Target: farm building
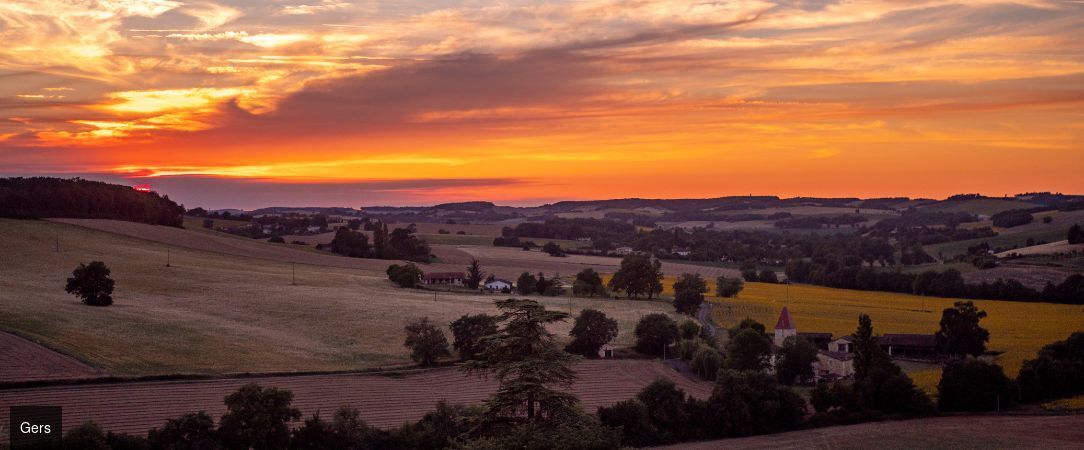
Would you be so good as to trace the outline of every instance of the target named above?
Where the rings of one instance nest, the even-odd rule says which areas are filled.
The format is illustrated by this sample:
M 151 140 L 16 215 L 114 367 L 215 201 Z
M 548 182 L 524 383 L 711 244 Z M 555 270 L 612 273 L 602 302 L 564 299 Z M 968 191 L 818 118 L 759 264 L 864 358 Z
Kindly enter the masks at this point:
M 492 291 L 502 292 L 511 291 L 513 286 L 511 282 L 506 280 L 501 279 L 498 279 L 487 282 L 485 285 L 485 288 Z
M 425 274 L 422 281 L 424 285 L 439 285 L 462 286 L 465 284 L 465 275 L 461 272 L 434 272 L 432 273 Z
M 833 341 L 831 333 L 815 332 L 799 333 L 789 312 L 788 308 L 784 305 L 774 329 L 773 347 L 778 351 L 789 336 L 800 336 L 805 338 L 818 349 L 817 361 L 813 364 L 815 371 L 819 377 L 842 378 L 853 376 L 854 372 L 853 363 L 853 354 L 851 354 L 851 339 L 848 335 Z M 773 354 L 773 366 L 777 356 Z
M 691 250 L 687 247 L 678 247 L 676 246 L 671 249 L 671 254 L 683 257 L 687 257 L 691 254 Z
M 624 246 L 620 247 L 617 247 L 614 251 L 613 253 L 617 255 L 624 256 L 634 253 L 634 251 L 632 247 Z
M 782 347 L 786 338 L 797 335 L 797 330 L 792 321 L 788 308 L 784 306 L 778 319 L 774 329 L 774 337 L 773 344 L 777 347 Z
M 930 358 L 936 357 L 937 353 L 937 345 L 935 336 L 931 334 L 885 334 L 879 337 L 878 343 L 890 356 L 897 357 Z
M 854 375 L 853 353 L 838 351 L 830 351 L 820 350 L 817 355 L 817 360 L 815 364 L 815 371 L 820 378 L 847 378 Z
M 601 346 L 598 351 L 598 356 L 601 358 L 613 358 L 614 354 L 615 347 L 610 343 L 606 343 Z

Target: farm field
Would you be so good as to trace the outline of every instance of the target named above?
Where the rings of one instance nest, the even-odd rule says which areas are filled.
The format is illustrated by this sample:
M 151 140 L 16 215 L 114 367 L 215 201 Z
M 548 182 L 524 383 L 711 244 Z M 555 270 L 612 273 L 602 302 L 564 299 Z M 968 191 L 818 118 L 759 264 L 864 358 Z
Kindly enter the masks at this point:
M 1010 228 L 994 228 L 999 235 L 995 237 L 949 242 L 925 246 L 926 251 L 933 255 L 942 253 L 947 257 L 966 253 L 968 247 L 977 245 L 985 241 L 993 248 L 1026 248 L 1028 239 L 1050 243 L 1066 240 L 1068 230 L 1073 224 L 1078 223 L 1084 225 L 1084 210 L 1081 211 L 1049 211 L 1036 213 L 1032 215 L 1034 219 L 1033 223 Z M 992 227 L 992 223 L 988 220 L 961 224 L 961 227 L 975 228 L 980 227 Z M 1052 223 L 1043 223 L 1043 218 L 1048 216 L 1052 217 Z
M 837 336 L 854 333 L 860 312 L 871 316 L 875 333 L 933 333 L 937 331 L 942 309 L 952 306 L 954 299 L 923 297 L 903 294 L 837 289 L 817 286 L 747 283 L 745 289 L 734 299 L 709 298 L 713 302 L 712 317 L 718 326 L 729 327 L 748 316 L 766 325 L 771 330 L 784 304 L 788 308 L 799 332 L 830 332 Z M 1033 357 L 1043 345 L 1066 338 L 1074 331 L 1084 330 L 1084 310 L 1078 305 L 1067 305 L 984 300 L 974 300 L 977 306 L 989 314 L 981 323 L 991 334 L 988 350 L 1002 353 L 995 358 L 1009 376 L 1015 376 L 1023 360 Z M 912 372 L 917 383 L 929 392 L 939 379 L 938 369 L 932 369 L 932 373 Z M 673 280 L 667 279 L 667 291 L 671 288 Z
M 501 296 L 395 289 L 383 273 L 389 261 L 363 260 L 276 248 L 271 244 L 225 238 L 216 241 L 201 233 L 164 227 L 122 227 L 132 233 L 162 233 L 155 238 L 184 245 L 179 246 L 57 222 L 0 220 L 0 248 L 5 248 L 5 258 L 0 259 L 0 307 L 0 330 L 10 331 L 79 358 L 110 375 L 348 370 L 410 364 L 401 329 L 410 318 L 427 316 L 442 326 L 464 314 L 494 313 L 492 302 Z M 107 308 L 88 308 L 63 291 L 65 279 L 80 262 L 103 260 L 109 265 L 117 282 L 114 305 Z M 573 312 L 583 308 L 597 308 L 620 321 L 619 345 L 631 345 L 633 325 L 644 314 L 673 311 L 667 303 L 577 299 L 572 301 Z M 291 285 L 291 265 L 278 258 L 285 254 L 303 261 L 340 261 L 361 266 L 353 268 L 297 263 L 295 285 Z M 538 298 L 552 308 L 569 309 L 568 298 Z M 220 245 L 230 252 L 272 256 L 265 259 L 212 251 Z M 558 335 L 567 336 L 571 323 L 553 328 Z M 164 266 L 167 248 L 170 252 L 171 267 Z M 61 252 L 53 248 L 58 237 Z M 458 264 L 447 269 L 463 270 Z M 362 265 L 376 266 L 366 271 Z
M 1063 415 L 1059 416 L 958 416 L 860 424 L 789 432 L 780 434 L 682 444 L 665 448 L 694 450 L 723 448 L 766 449 L 792 448 L 839 449 L 987 449 L 1018 448 L 1079 449 L 1084 439 L 1084 415 Z
M 419 419 L 440 400 L 464 404 L 479 404 L 497 388 L 495 380 L 466 375 L 453 368 L 382 374 L 346 374 L 237 378 L 185 381 L 157 381 L 58 386 L 0 390 L 0 423 L 7 423 L 8 405 L 37 403 L 63 406 L 65 427 L 72 428 L 92 419 L 107 430 L 143 434 L 153 427 L 160 427 L 166 419 L 190 412 L 204 410 L 218 418 L 224 411 L 223 398 L 244 384 L 251 383 L 289 389 L 294 393 L 294 404 L 307 418 L 319 410 L 325 418 L 340 406 L 347 405 L 358 408 L 364 421 L 373 426 L 388 428 Z M 687 377 L 656 360 L 586 360 L 574 366 L 579 378 L 569 391 L 578 396 L 585 410 L 592 412 L 598 408 L 634 397 L 643 387 L 658 378 L 670 379 L 687 392 L 699 398 L 710 396 L 712 384 Z
M 948 200 L 920 207 L 921 210 L 929 212 L 966 212 L 977 215 L 988 216 L 1004 211 L 1014 209 L 1025 209 L 1035 207 L 1040 205 L 1015 199 L 984 198 L 978 199 Z
M 101 375 L 100 371 L 71 357 L 61 354 L 30 341 L 8 333 L 0 332 L 0 383 L 14 381 L 72 379 L 95 377 Z

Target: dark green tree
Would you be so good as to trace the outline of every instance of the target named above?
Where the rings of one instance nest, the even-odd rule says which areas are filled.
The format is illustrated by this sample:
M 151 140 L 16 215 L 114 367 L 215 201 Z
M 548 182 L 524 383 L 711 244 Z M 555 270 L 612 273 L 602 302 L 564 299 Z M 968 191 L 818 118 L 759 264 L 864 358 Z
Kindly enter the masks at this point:
M 629 447 L 646 447 L 659 443 L 651 419 L 647 406 L 637 399 L 628 399 L 607 407 L 599 407 L 597 414 L 603 425 L 613 428 L 621 428 L 623 437 L 622 444 Z
M 753 319 L 749 318 L 745 318 L 736 326 L 727 330 L 729 338 L 733 338 L 746 329 L 751 329 L 763 335 L 766 335 L 766 329 L 765 325 L 760 323 Z
M 719 276 L 716 280 L 716 295 L 725 298 L 734 297 L 742 291 L 744 287 L 744 281 L 740 278 L 730 278 L 723 276 Z
M 81 298 L 84 304 L 92 306 L 108 306 L 113 303 L 112 294 L 116 282 L 110 277 L 111 271 L 102 261 L 93 261 L 88 264 L 81 264 L 72 272 L 72 277 L 68 278 L 65 289 L 67 293 L 75 295 Z
M 645 405 L 649 413 L 651 423 L 655 431 L 656 437 L 660 443 L 673 442 L 683 438 L 685 434 L 685 429 L 689 419 L 688 413 L 685 407 L 687 396 L 685 392 L 677 387 L 672 381 L 659 378 L 648 385 L 637 394 L 636 399 Z
M 478 260 L 473 257 L 466 269 L 466 277 L 465 281 L 468 287 L 472 289 L 477 289 L 484 279 L 485 275 Z
M 727 344 L 724 368 L 740 371 L 760 371 L 769 367 L 772 350 L 771 341 L 767 336 L 750 328 L 738 332 Z
M 1017 390 L 1012 382 L 998 365 L 979 360 L 968 360 L 964 361 L 954 361 L 943 368 L 941 380 L 938 385 L 938 404 L 941 411 L 991 411 L 1011 406 L 1016 402 Z
M 1084 229 L 1078 224 L 1074 224 L 1069 230 L 1067 235 L 1067 239 L 1069 244 L 1079 244 L 1084 243 Z
M 500 318 L 496 316 L 485 314 L 463 315 L 449 325 L 453 335 L 453 346 L 463 361 L 474 359 L 482 350 L 483 338 L 498 333 L 497 325 Z
M 721 370 L 716 378 L 714 390 L 709 400 L 710 410 L 714 412 L 713 427 L 724 436 L 744 436 L 789 430 L 797 428 L 801 425 L 806 412 L 806 403 L 799 395 L 786 388 L 778 386 L 774 378 L 760 371 Z
M 405 326 L 406 335 L 404 346 L 411 348 L 411 359 L 423 366 L 430 366 L 435 364 L 439 358 L 450 356 L 447 339 L 441 330 L 436 327 L 426 316 L 413 321 Z
M 204 411 L 194 413 L 187 413 L 177 418 L 168 419 L 164 425 L 160 428 L 151 429 L 148 434 L 148 438 L 151 448 L 156 449 L 181 450 L 216 450 L 220 447 L 217 441 L 214 419 Z
M 691 315 L 695 314 L 704 300 L 704 294 L 709 290 L 705 281 L 699 274 L 683 273 L 674 283 L 673 288 L 675 293 L 673 303 L 675 310 L 679 313 L 687 314 Z
M 989 340 L 989 332 L 980 326 L 980 320 L 987 316 L 986 312 L 980 310 L 970 301 L 957 301 L 952 308 L 946 308 L 943 312 L 940 322 L 940 328 L 936 335 L 938 349 L 941 353 L 959 357 L 967 355 L 978 356 L 985 352 L 986 344 Z
M 331 252 L 341 255 L 360 258 L 369 256 L 369 247 L 368 238 L 364 233 L 352 230 L 346 227 L 341 227 L 336 230 L 335 236 L 330 244 Z
M 816 347 L 805 338 L 801 336 L 791 336 L 784 340 L 776 366 L 776 373 L 778 381 L 785 385 L 793 385 L 794 383 L 812 379 L 814 375 L 813 364 L 817 359 L 818 352 Z
M 413 288 L 417 287 L 421 284 L 424 274 L 421 269 L 417 267 L 414 263 L 407 263 L 403 265 L 393 264 L 389 266 L 386 272 L 390 280 L 401 287 L 409 288 Z
M 593 268 L 586 268 L 577 274 L 573 286 L 573 291 L 575 295 L 592 297 L 598 295 L 605 295 L 605 290 L 601 276 Z
M 561 312 L 548 310 L 541 304 L 532 300 L 507 299 L 495 302 L 501 313 L 502 326 L 498 332 L 483 339 L 483 350 L 476 359 L 467 362 L 463 368 L 469 373 L 480 373 L 494 376 L 500 386 L 486 403 L 488 422 L 514 421 L 523 416 L 529 422 L 546 420 L 574 408 L 578 403 L 578 398 L 558 388 L 568 388 L 577 377 L 571 367 L 577 358 L 563 351 L 556 342 L 552 333 L 546 331 L 546 326 L 567 320 L 569 315 Z
M 645 355 L 663 356 L 666 348 L 677 341 L 679 337 L 679 331 L 675 322 L 666 314 L 654 313 L 643 317 L 638 323 L 634 332 L 636 339 L 635 350 Z
M 662 291 L 662 283 L 663 275 L 661 269 L 661 263 L 657 260 L 652 261 L 642 256 L 634 255 L 628 255 L 623 258 L 619 269 L 609 281 L 608 286 L 611 290 L 623 292 L 630 298 L 635 298 L 645 294 L 649 299 Z
M 690 368 L 701 377 L 708 380 L 714 380 L 716 375 L 723 364 L 724 357 L 715 349 L 707 345 L 700 345 L 693 355 L 690 362 Z
M 523 272 L 517 280 L 516 286 L 517 292 L 521 295 L 528 295 L 534 293 L 536 289 L 538 280 L 533 275 L 528 272 Z
M 289 423 L 299 419 L 301 415 L 299 410 L 291 406 L 293 395 L 291 391 L 272 387 L 265 388 L 253 383 L 243 386 L 233 393 L 225 397 L 226 412 L 220 419 L 218 432 L 224 447 L 263 450 L 282 449 L 288 445 L 290 434 Z
M 877 339 L 873 332 L 872 322 L 869 316 L 863 313 L 859 317 L 859 325 L 852 337 L 853 338 L 855 379 L 863 379 L 875 368 L 892 365 L 890 358 L 881 348 L 877 343 Z
M 603 345 L 612 341 L 618 335 L 618 324 L 616 320 L 609 318 L 602 312 L 592 309 L 584 309 L 575 320 L 573 327 L 569 334 L 573 339 L 568 345 L 565 350 L 570 353 L 592 358 L 597 358 L 599 349 Z

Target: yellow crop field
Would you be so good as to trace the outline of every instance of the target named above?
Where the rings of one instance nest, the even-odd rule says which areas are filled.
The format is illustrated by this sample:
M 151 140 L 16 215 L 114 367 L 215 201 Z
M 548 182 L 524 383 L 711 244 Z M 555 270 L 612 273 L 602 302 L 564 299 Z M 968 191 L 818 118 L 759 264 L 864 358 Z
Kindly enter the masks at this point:
M 1045 403 L 1041 405 L 1043 409 L 1051 411 L 1079 411 L 1084 410 L 1084 395 L 1079 396 L 1055 400 Z
M 830 332 L 836 336 L 852 333 L 856 328 L 858 314 L 865 313 L 872 318 L 875 333 L 933 333 L 937 331 L 942 310 L 953 305 L 954 299 L 926 297 L 902 294 L 838 289 L 817 286 L 756 283 L 746 283 L 745 288 L 736 298 L 724 299 L 711 296 L 713 320 L 720 326 L 731 326 L 747 316 L 766 324 L 769 330 L 773 327 L 783 306 L 788 306 L 796 327 L 803 332 Z M 1001 353 L 994 359 L 1014 378 L 1023 360 L 1030 358 L 1045 344 L 1065 338 L 1074 331 L 1084 330 L 1084 306 L 985 300 L 975 300 L 975 304 L 989 315 L 980 323 L 991 332 L 988 350 Z M 939 379 L 939 370 L 913 367 L 911 373 L 917 384 L 931 392 Z M 674 278 L 667 277 L 665 295 L 671 295 Z M 714 292 L 714 281 L 709 279 L 709 286 Z

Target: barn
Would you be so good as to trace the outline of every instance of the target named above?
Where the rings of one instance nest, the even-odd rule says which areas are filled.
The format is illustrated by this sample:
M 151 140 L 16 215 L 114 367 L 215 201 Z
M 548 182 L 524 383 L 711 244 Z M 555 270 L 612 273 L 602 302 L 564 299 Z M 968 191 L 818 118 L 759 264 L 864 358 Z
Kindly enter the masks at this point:
M 436 285 L 459 286 L 465 286 L 465 274 L 462 272 L 432 272 L 424 275 L 423 280 L 423 285 Z

